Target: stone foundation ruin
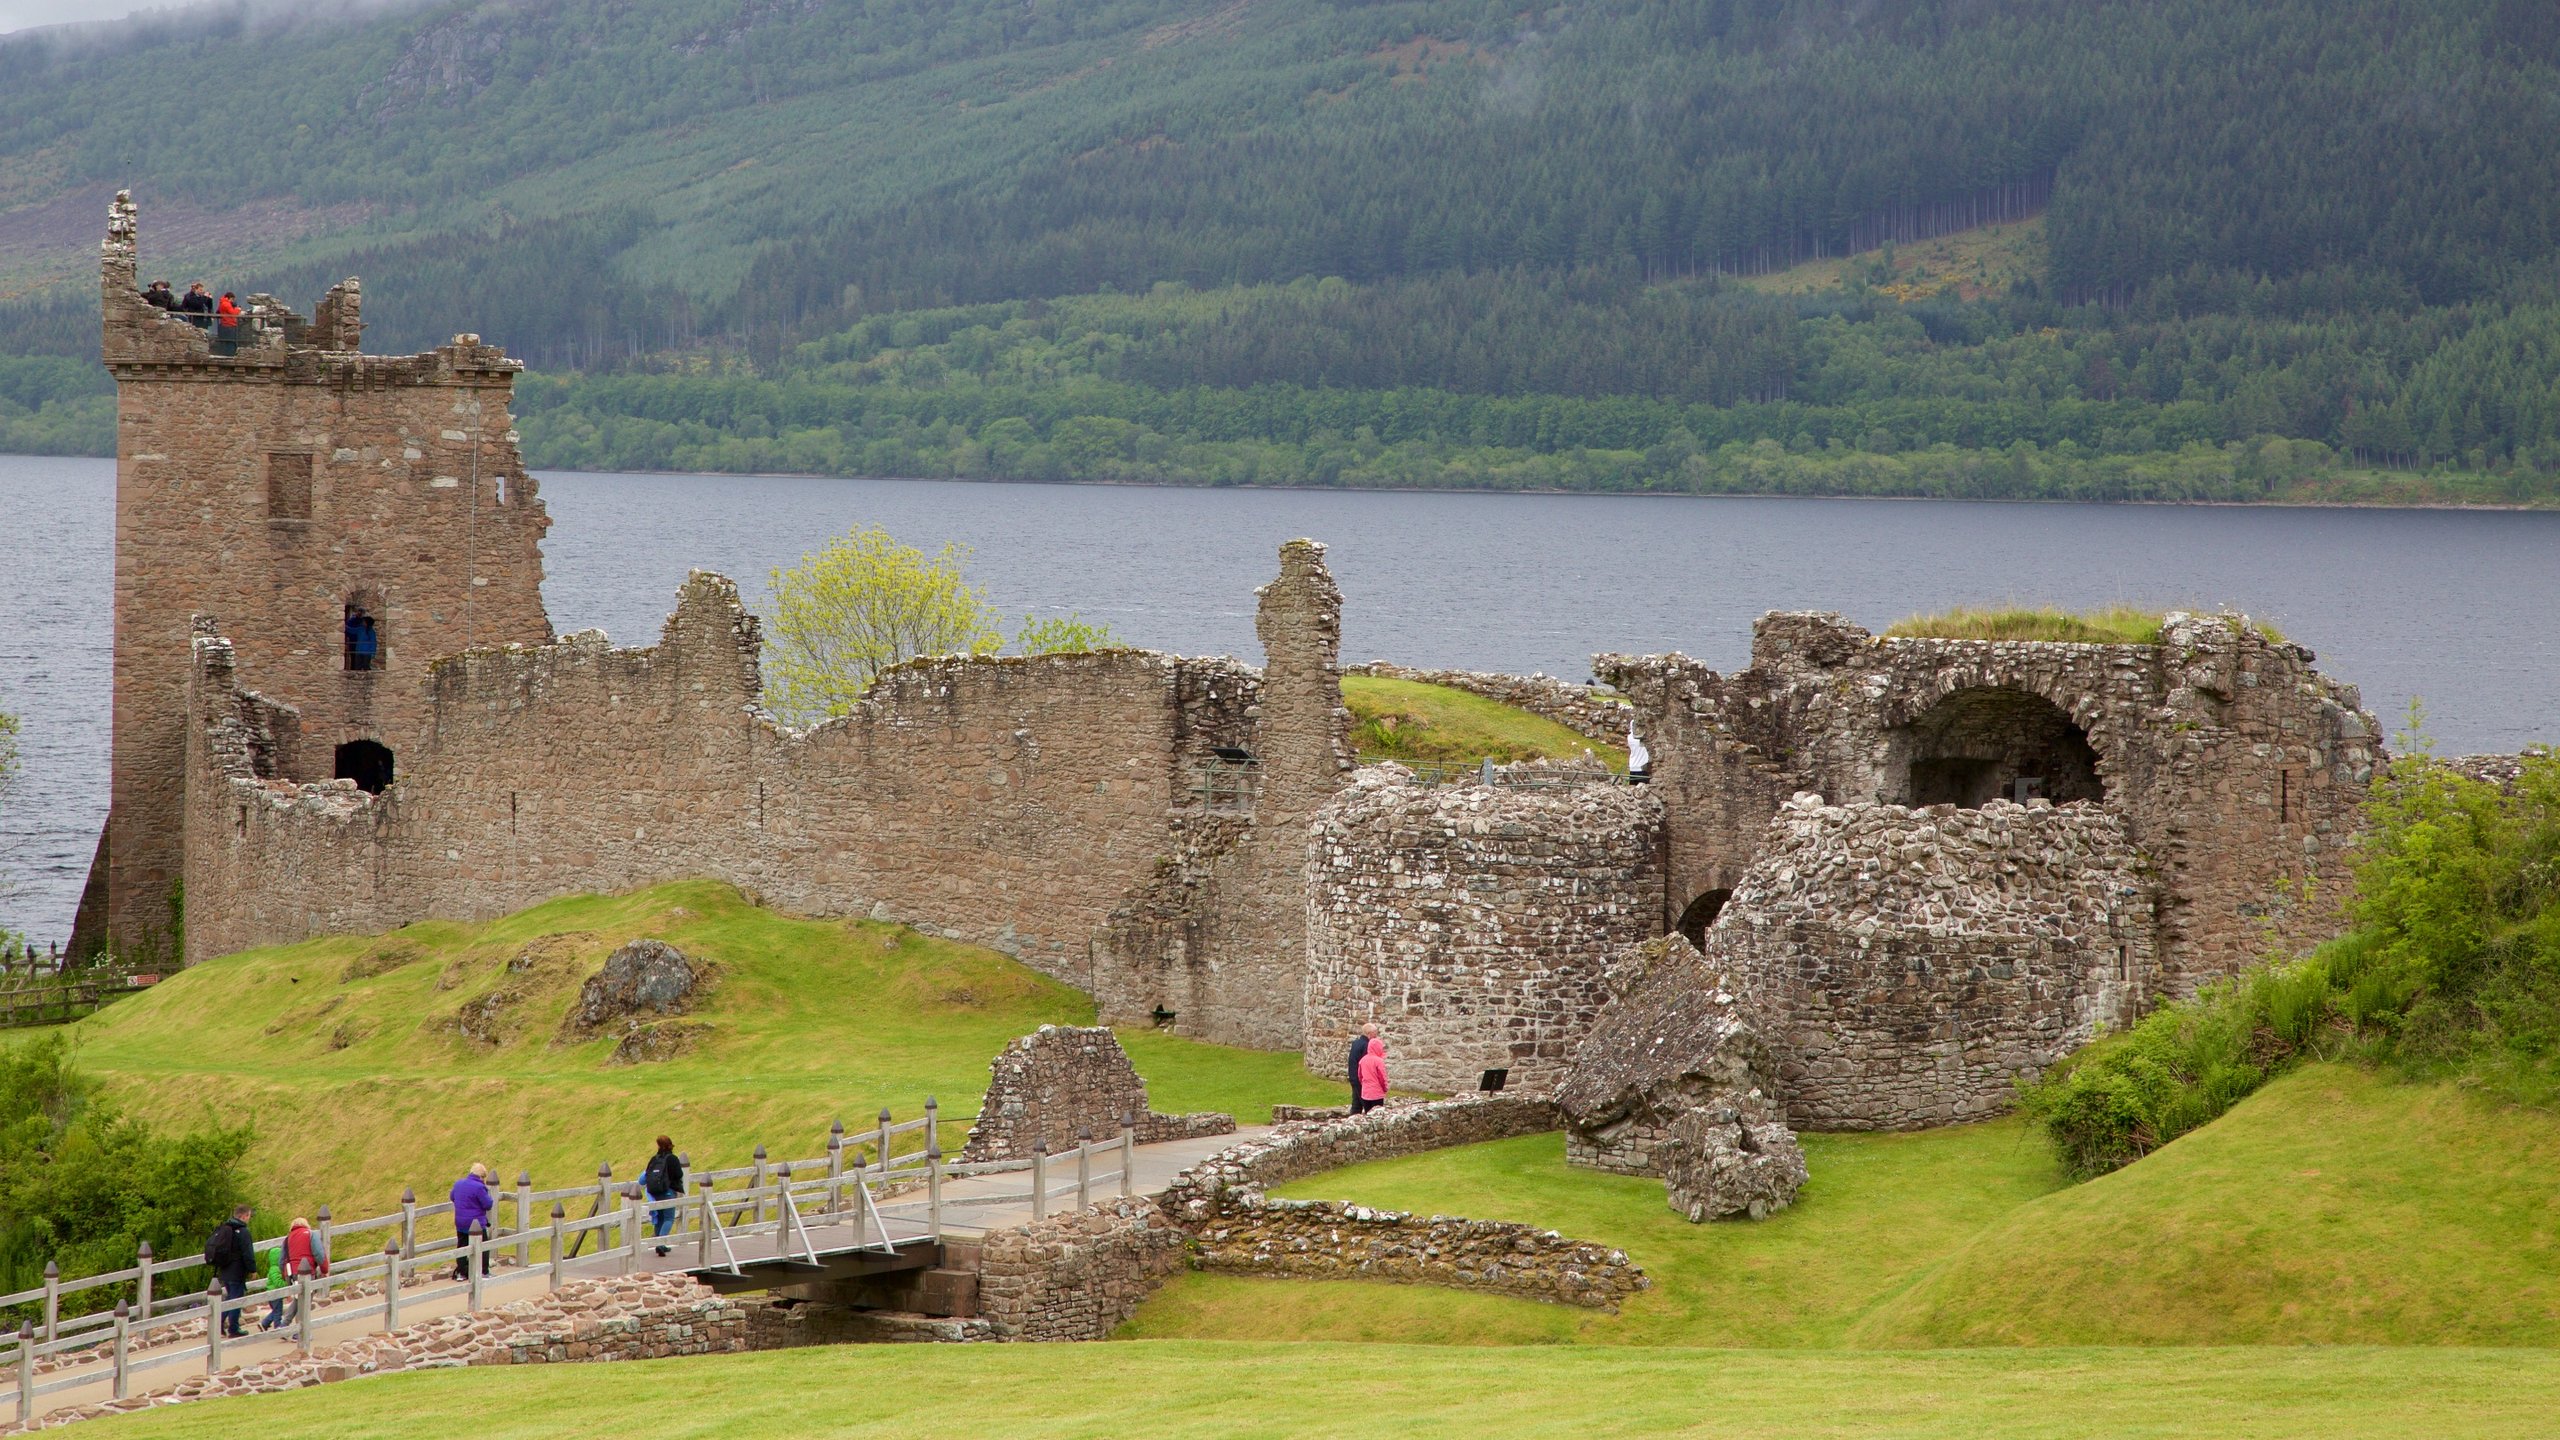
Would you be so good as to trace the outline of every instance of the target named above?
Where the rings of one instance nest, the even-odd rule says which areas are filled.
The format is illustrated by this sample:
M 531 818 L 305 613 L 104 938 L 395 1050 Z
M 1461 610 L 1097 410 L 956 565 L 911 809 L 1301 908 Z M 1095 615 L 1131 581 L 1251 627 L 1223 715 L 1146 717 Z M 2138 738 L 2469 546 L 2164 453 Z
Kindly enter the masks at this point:
M 991 1079 L 961 1159 L 970 1162 L 1025 1158 L 1042 1145 L 1051 1153 L 1073 1150 L 1080 1140 L 1116 1140 L 1124 1124 L 1133 1128 L 1138 1144 L 1234 1133 L 1234 1117 L 1213 1111 L 1169 1116 L 1150 1111 L 1145 1085 L 1109 1027 L 1046 1026 L 1011 1043 L 990 1062 Z

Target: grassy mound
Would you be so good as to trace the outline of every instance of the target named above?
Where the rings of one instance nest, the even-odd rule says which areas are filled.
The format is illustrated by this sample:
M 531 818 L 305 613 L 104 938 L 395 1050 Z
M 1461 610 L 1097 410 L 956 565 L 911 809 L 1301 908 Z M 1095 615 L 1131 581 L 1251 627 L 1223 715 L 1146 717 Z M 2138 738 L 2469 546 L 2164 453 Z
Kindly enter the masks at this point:
M 1093 1348 L 1068 1345 L 822 1347 L 764 1354 L 624 1363 L 417 1371 L 254 1399 L 205 1402 L 90 1423 L 100 1440 L 393 1440 L 465 1433 L 477 1440 L 547 1440 L 566 1435 L 647 1434 L 689 1440 L 987 1435 L 1127 1440 L 1131 1437 L 1294 1437 L 1378 1433 L 1408 1440 L 1689 1435 L 1751 1440 L 2090 1440 L 2094 1437 L 2248 1436 L 2255 1440 L 2386 1440 L 2546 1436 L 2560 1396 L 2560 1357 L 2532 1352 L 2460 1350 L 2156 1349 L 1817 1354 L 1753 1351 L 1484 1352 L 1401 1345 L 1245 1345 L 1166 1343 Z
M 2077 613 L 2046 607 L 1959 607 L 1935 614 L 1909 616 L 1886 629 L 1889 637 L 2152 645 L 2159 643 L 2164 615 L 2123 605 Z
M 2006 1215 L 1919 1283 L 1852 1327 L 1851 1340 L 1865 1344 L 2560 1344 L 2560 1196 L 2549 1179 L 2560 1167 L 2560 1128 L 2549 1115 L 2496 1104 L 2450 1084 L 2397 1085 L 2357 1066 L 2312 1065 L 2267 1085 L 2219 1119 L 2110 1176 L 2045 1196 Z
M 379 938 L 337 937 L 237 954 L 197 966 L 72 1028 L 80 1059 L 138 1114 L 182 1128 L 214 1118 L 257 1128 L 248 1164 L 263 1197 L 303 1213 L 326 1200 L 341 1218 L 391 1207 L 405 1184 L 436 1193 L 471 1159 L 488 1160 L 506 1180 L 528 1168 L 542 1185 L 573 1184 L 607 1160 L 629 1175 L 662 1131 L 703 1161 L 735 1163 L 758 1141 L 798 1155 L 820 1154 L 832 1117 L 858 1129 L 887 1104 L 906 1119 L 932 1094 L 950 1118 L 974 1115 L 991 1057 L 1009 1040 L 1044 1023 L 1092 1023 L 1091 1000 L 1003 955 L 876 922 L 791 919 L 753 906 L 727 885 L 689 881 L 612 897 L 569 897 L 485 924 L 421 923 Z M 689 1049 L 660 1063 L 614 1064 L 615 1038 L 563 1039 L 561 1025 L 585 977 L 626 939 L 659 936 L 716 967 Z M 1333 1101 L 1337 1088 L 1305 1073 L 1295 1055 L 1244 1051 L 1136 1032 L 1124 1037 L 1160 1109 L 1225 1109 L 1257 1122 L 1273 1101 Z
M 1616 771 L 1627 768 L 1624 747 L 1598 743 L 1561 724 L 1523 710 L 1450 687 L 1378 676 L 1345 675 L 1341 688 L 1353 721 L 1352 741 L 1362 760 L 1469 766 L 1489 757 L 1498 763 L 1544 758 L 1569 759 L 1593 750 Z
M 2063 1183 L 2040 1140 L 2015 1120 L 1918 1134 L 1805 1136 L 1812 1177 L 1794 1207 L 1761 1223 L 1693 1226 L 1668 1209 L 1660 1181 L 1567 1168 L 1559 1135 L 1529 1137 L 1362 1165 L 1299 1182 L 1281 1192 L 1294 1197 L 1346 1199 L 1389 1208 L 1521 1221 L 1624 1248 L 1655 1284 L 1616 1315 L 1429 1287 L 1191 1275 L 1158 1293 L 1123 1332 L 1134 1337 L 1270 1341 L 1349 1339 L 1460 1344 L 1838 1345 L 1855 1319 L 2016 1208 Z

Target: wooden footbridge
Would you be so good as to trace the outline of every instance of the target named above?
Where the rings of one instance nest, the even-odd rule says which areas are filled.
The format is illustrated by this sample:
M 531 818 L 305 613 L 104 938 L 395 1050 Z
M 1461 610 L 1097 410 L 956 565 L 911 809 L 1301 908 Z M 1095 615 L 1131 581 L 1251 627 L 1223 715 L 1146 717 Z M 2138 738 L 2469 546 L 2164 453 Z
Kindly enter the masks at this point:
M 207 1278 L 198 1256 L 156 1260 L 146 1245 L 136 1267 L 66 1281 L 48 1263 L 44 1287 L 0 1297 L 0 1303 L 39 1313 L 18 1328 L 0 1396 L 0 1412 L 24 1422 L 51 1410 L 148 1393 L 196 1373 L 250 1365 L 458 1311 L 476 1311 L 598 1275 L 682 1271 L 724 1292 L 784 1289 L 941 1268 L 952 1244 L 1119 1196 L 1156 1193 L 1190 1165 L 1241 1137 L 1223 1136 L 1138 1145 L 1130 1118 L 1113 1137 L 1020 1159 L 956 1164 L 940 1150 L 941 1120 L 930 1100 L 922 1117 L 898 1123 L 883 1109 L 876 1128 L 849 1135 L 838 1122 L 821 1157 L 773 1162 L 760 1144 L 750 1165 L 690 1173 L 687 1195 L 652 1200 L 601 1164 L 594 1183 L 544 1190 L 524 1175 L 471 1237 L 451 1235 L 451 1203 L 418 1205 L 411 1193 L 396 1213 L 336 1223 L 325 1205 L 316 1212 L 314 1235 L 332 1262 L 328 1276 L 299 1276 L 278 1293 L 257 1282 L 237 1300 L 193 1285 Z M 65 1302 L 105 1289 L 118 1297 L 113 1307 L 65 1317 Z M 290 1318 L 278 1330 L 258 1332 L 253 1325 L 280 1299 Z M 220 1320 L 236 1314 L 249 1334 L 226 1338 Z

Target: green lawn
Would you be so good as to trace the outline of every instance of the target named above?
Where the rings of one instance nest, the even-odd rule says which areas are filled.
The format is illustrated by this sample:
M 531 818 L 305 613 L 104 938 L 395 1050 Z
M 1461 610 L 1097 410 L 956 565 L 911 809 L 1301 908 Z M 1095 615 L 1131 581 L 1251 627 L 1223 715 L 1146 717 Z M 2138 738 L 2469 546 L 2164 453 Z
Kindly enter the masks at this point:
M 1541 758 L 1570 759 L 1592 750 L 1614 769 L 1624 771 L 1628 760 L 1623 746 L 1600 744 L 1565 726 L 1529 712 L 1450 687 L 1374 676 L 1348 675 L 1341 680 L 1344 699 L 1353 721 L 1352 741 L 1362 758 L 1469 766 L 1489 757 L 1499 763 Z
M 1915 1134 L 1804 1136 L 1812 1178 L 1793 1207 L 1763 1222 L 1692 1225 L 1669 1209 L 1659 1180 L 1601 1174 L 1565 1166 L 1560 1135 L 1533 1136 L 1351 1167 L 1282 1188 L 1287 1197 L 1345 1199 L 1389 1208 L 1521 1221 L 1624 1248 L 1655 1282 L 1617 1315 L 1428 1287 L 1187 1275 L 1154 1297 L 1122 1332 L 1132 1337 L 1249 1340 L 1352 1339 L 1488 1345 L 1554 1344 L 1833 1346 L 1845 1343 L 1850 1325 L 1989 1225 L 2062 1182 L 2043 1144 L 2016 1120 Z
M 1109 1346 L 852 1346 L 691 1360 L 419 1372 L 91 1422 L 101 1440 L 387 1440 L 466 1435 L 479 1440 L 644 1434 L 657 1440 L 769 1437 L 1216 1437 L 1379 1436 L 1402 1440 L 1492 1440 L 1677 1435 L 1756 1440 L 2131 1440 L 2135 1437 L 2250 1437 L 2254 1440 L 2477 1440 L 2549 1436 L 2560 1407 L 2560 1358 L 2547 1353 L 2440 1349 L 2170 1349 L 1826 1353 L 1747 1351 L 1480 1351 L 1393 1345 L 1259 1345 L 1168 1342 Z
M 70 1028 L 82 1061 L 145 1116 L 174 1125 L 250 1121 L 258 1132 L 249 1160 L 262 1200 L 305 1213 L 325 1200 L 341 1218 L 390 1208 L 405 1184 L 434 1199 L 470 1159 L 488 1160 L 506 1180 L 529 1168 L 540 1186 L 579 1183 L 607 1159 L 627 1174 L 663 1130 L 704 1163 L 738 1163 L 759 1139 L 780 1155 L 818 1156 L 833 1116 L 859 1130 L 885 1104 L 907 1119 L 933 1094 L 949 1117 L 973 1116 L 991 1058 L 1008 1041 L 1045 1023 L 1092 1023 L 1090 999 L 1004 956 L 881 923 L 792 919 L 750 906 L 729 886 L 689 881 L 617 896 L 565 898 L 484 925 L 419 924 L 382 938 L 338 937 L 238 954 L 197 966 Z M 715 988 L 694 1018 L 712 1027 L 695 1052 L 657 1064 L 609 1066 L 609 1039 L 559 1046 L 554 1038 L 584 976 L 622 941 L 657 935 L 718 966 Z M 1227 1049 L 1144 1032 L 1127 1038 L 1159 1110 L 1221 1109 L 1258 1122 L 1273 1102 L 1333 1102 L 1338 1088 L 1305 1072 L 1296 1055 Z M 523 996 L 503 1013 L 499 1043 L 471 1041 L 449 1027 L 464 1007 L 510 988 Z

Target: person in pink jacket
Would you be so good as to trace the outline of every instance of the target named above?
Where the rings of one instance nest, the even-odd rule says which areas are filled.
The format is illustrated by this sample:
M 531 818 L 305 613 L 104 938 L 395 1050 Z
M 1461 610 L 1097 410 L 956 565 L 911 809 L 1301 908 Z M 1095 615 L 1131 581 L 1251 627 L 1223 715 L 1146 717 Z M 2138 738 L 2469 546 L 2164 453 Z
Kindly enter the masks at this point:
M 1361 1113 L 1378 1108 L 1386 1099 L 1388 1092 L 1388 1080 L 1386 1066 L 1386 1048 L 1382 1038 L 1371 1038 L 1366 1051 L 1359 1062 L 1360 1096 L 1353 1113 Z

